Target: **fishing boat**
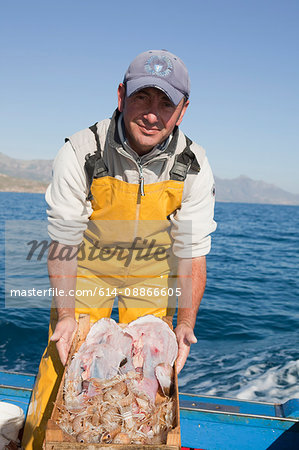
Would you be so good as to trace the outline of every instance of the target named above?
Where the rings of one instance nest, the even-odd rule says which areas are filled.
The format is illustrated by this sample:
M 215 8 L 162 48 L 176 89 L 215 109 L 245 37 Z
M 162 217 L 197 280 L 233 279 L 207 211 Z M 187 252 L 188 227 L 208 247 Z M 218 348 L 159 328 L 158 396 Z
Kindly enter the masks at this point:
M 180 393 L 179 397 L 180 403 L 180 416 L 182 449 L 221 450 L 299 450 L 299 399 L 291 399 L 284 403 L 278 404 L 234 399 L 212 396 Z M 26 415 L 35 378 L 33 374 L 6 372 L 0 371 L 0 401 L 12 403 L 21 407 Z

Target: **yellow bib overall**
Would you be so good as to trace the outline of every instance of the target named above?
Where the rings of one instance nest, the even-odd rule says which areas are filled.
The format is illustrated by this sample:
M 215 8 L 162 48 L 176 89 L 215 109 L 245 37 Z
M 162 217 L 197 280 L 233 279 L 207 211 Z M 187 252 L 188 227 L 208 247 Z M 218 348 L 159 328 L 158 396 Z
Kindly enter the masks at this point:
M 159 317 L 173 315 L 175 304 L 169 305 L 170 299 L 175 300 L 175 295 L 167 295 L 174 292 L 175 278 L 175 259 L 171 251 L 172 244 L 169 232 L 170 222 L 167 217 L 180 207 L 184 183 L 180 181 L 170 180 L 144 186 L 144 195 L 140 195 L 140 185 L 132 184 L 107 176 L 93 180 L 91 191 L 93 196 L 91 221 L 84 237 L 85 258 L 78 262 L 77 291 L 76 306 L 76 313 L 89 313 L 92 321 L 110 316 L 116 291 L 118 296 L 119 308 L 119 322 L 127 323 L 145 314 L 153 314 Z M 100 295 L 92 294 L 100 291 Z M 93 258 L 89 257 L 92 250 Z M 88 292 L 92 295 L 83 295 Z

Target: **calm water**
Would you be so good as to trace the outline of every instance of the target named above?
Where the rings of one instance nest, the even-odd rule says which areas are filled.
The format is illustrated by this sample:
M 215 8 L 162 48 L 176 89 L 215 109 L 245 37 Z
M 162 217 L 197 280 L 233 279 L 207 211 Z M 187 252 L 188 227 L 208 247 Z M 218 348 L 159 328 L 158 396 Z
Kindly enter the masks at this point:
M 283 206 L 219 203 L 216 207 L 217 230 L 214 234 L 212 250 L 208 258 L 208 279 L 206 291 L 200 309 L 196 326 L 197 344 L 193 345 L 189 359 L 179 378 L 180 391 L 270 401 L 283 401 L 292 397 L 299 397 L 299 315 L 298 310 L 299 288 L 299 207 Z M 20 233 L 22 233 L 22 220 L 35 219 L 46 219 L 46 205 L 42 195 L 32 194 L 0 193 L 0 237 L 1 241 L 0 280 L 0 295 L 2 311 L 0 319 L 0 369 L 35 373 L 43 350 L 46 344 L 49 311 L 45 309 L 4 309 L 4 222 L 10 220 L 20 220 Z M 17 266 L 9 269 L 17 273 L 23 269 Z M 47 282 L 41 278 L 40 283 Z

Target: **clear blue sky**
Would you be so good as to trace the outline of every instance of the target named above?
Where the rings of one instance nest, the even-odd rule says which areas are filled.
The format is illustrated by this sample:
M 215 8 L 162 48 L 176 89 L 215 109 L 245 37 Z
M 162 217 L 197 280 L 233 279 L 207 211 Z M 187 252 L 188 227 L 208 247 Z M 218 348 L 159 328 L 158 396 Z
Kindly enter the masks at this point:
M 49 0 L 11 0 L 1 3 L 0 34 L 1 51 L 0 92 L 1 125 L 0 151 L 13 157 L 27 159 L 53 159 L 65 137 L 102 119 L 111 115 L 116 105 L 116 89 L 130 61 L 139 53 L 148 49 L 166 48 L 182 58 L 189 69 L 191 80 L 191 104 L 181 127 L 191 138 L 205 147 L 215 175 L 224 178 L 233 178 L 243 174 L 272 183 L 292 192 L 299 193 L 298 103 L 299 69 L 298 41 L 299 0 L 217 0 L 153 1 Z

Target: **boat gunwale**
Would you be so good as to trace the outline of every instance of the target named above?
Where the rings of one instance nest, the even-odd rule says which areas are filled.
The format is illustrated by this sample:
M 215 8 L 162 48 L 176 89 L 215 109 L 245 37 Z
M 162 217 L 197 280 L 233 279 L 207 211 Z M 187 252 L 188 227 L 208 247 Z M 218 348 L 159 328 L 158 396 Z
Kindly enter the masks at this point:
M 291 417 L 286 417 L 272 416 L 260 414 L 233 412 L 200 408 L 184 406 L 180 405 L 180 410 L 184 410 L 198 412 L 203 412 L 207 413 L 216 414 L 236 416 L 251 418 L 281 421 L 284 422 L 289 422 L 298 423 L 299 419 L 298 417 L 289 418 Z M 221 397 L 202 394 L 202 395 L 188 393 L 184 393 L 180 392 L 179 395 L 184 396 L 200 398 L 207 398 L 221 400 L 226 400 L 234 402 L 240 402 L 246 404 L 250 403 L 255 404 L 271 406 L 281 406 L 281 404 L 275 403 L 254 401 L 250 400 L 238 399 L 226 397 Z
M 0 389 L 9 389 L 19 391 L 25 391 L 32 392 L 33 388 L 29 388 L 16 386 L 0 384 Z
M 180 392 L 180 395 L 191 396 L 189 397 L 207 398 L 223 400 L 227 400 L 231 401 L 238 402 L 248 403 L 265 405 L 272 406 L 278 406 L 281 404 L 277 403 L 274 403 L 262 401 L 248 400 L 244 399 L 240 399 L 229 397 L 222 397 L 204 394 L 198 394 L 186 393 Z
M 35 378 L 36 378 L 36 374 L 21 372 L 16 372 L 9 370 L 5 370 L 1 369 L 0 371 L 0 375 L 2 373 L 16 375 L 20 375 L 29 376 Z
M 180 406 L 180 410 L 184 410 L 194 412 L 202 412 L 210 414 L 219 414 L 227 416 L 238 416 L 248 418 L 262 419 L 278 421 L 283 422 L 288 422 L 297 423 L 299 422 L 299 418 L 289 418 L 272 416 L 262 415 L 256 415 L 248 413 L 227 412 L 225 411 L 217 411 L 205 409 L 197 408 L 193 408 L 184 406 Z

